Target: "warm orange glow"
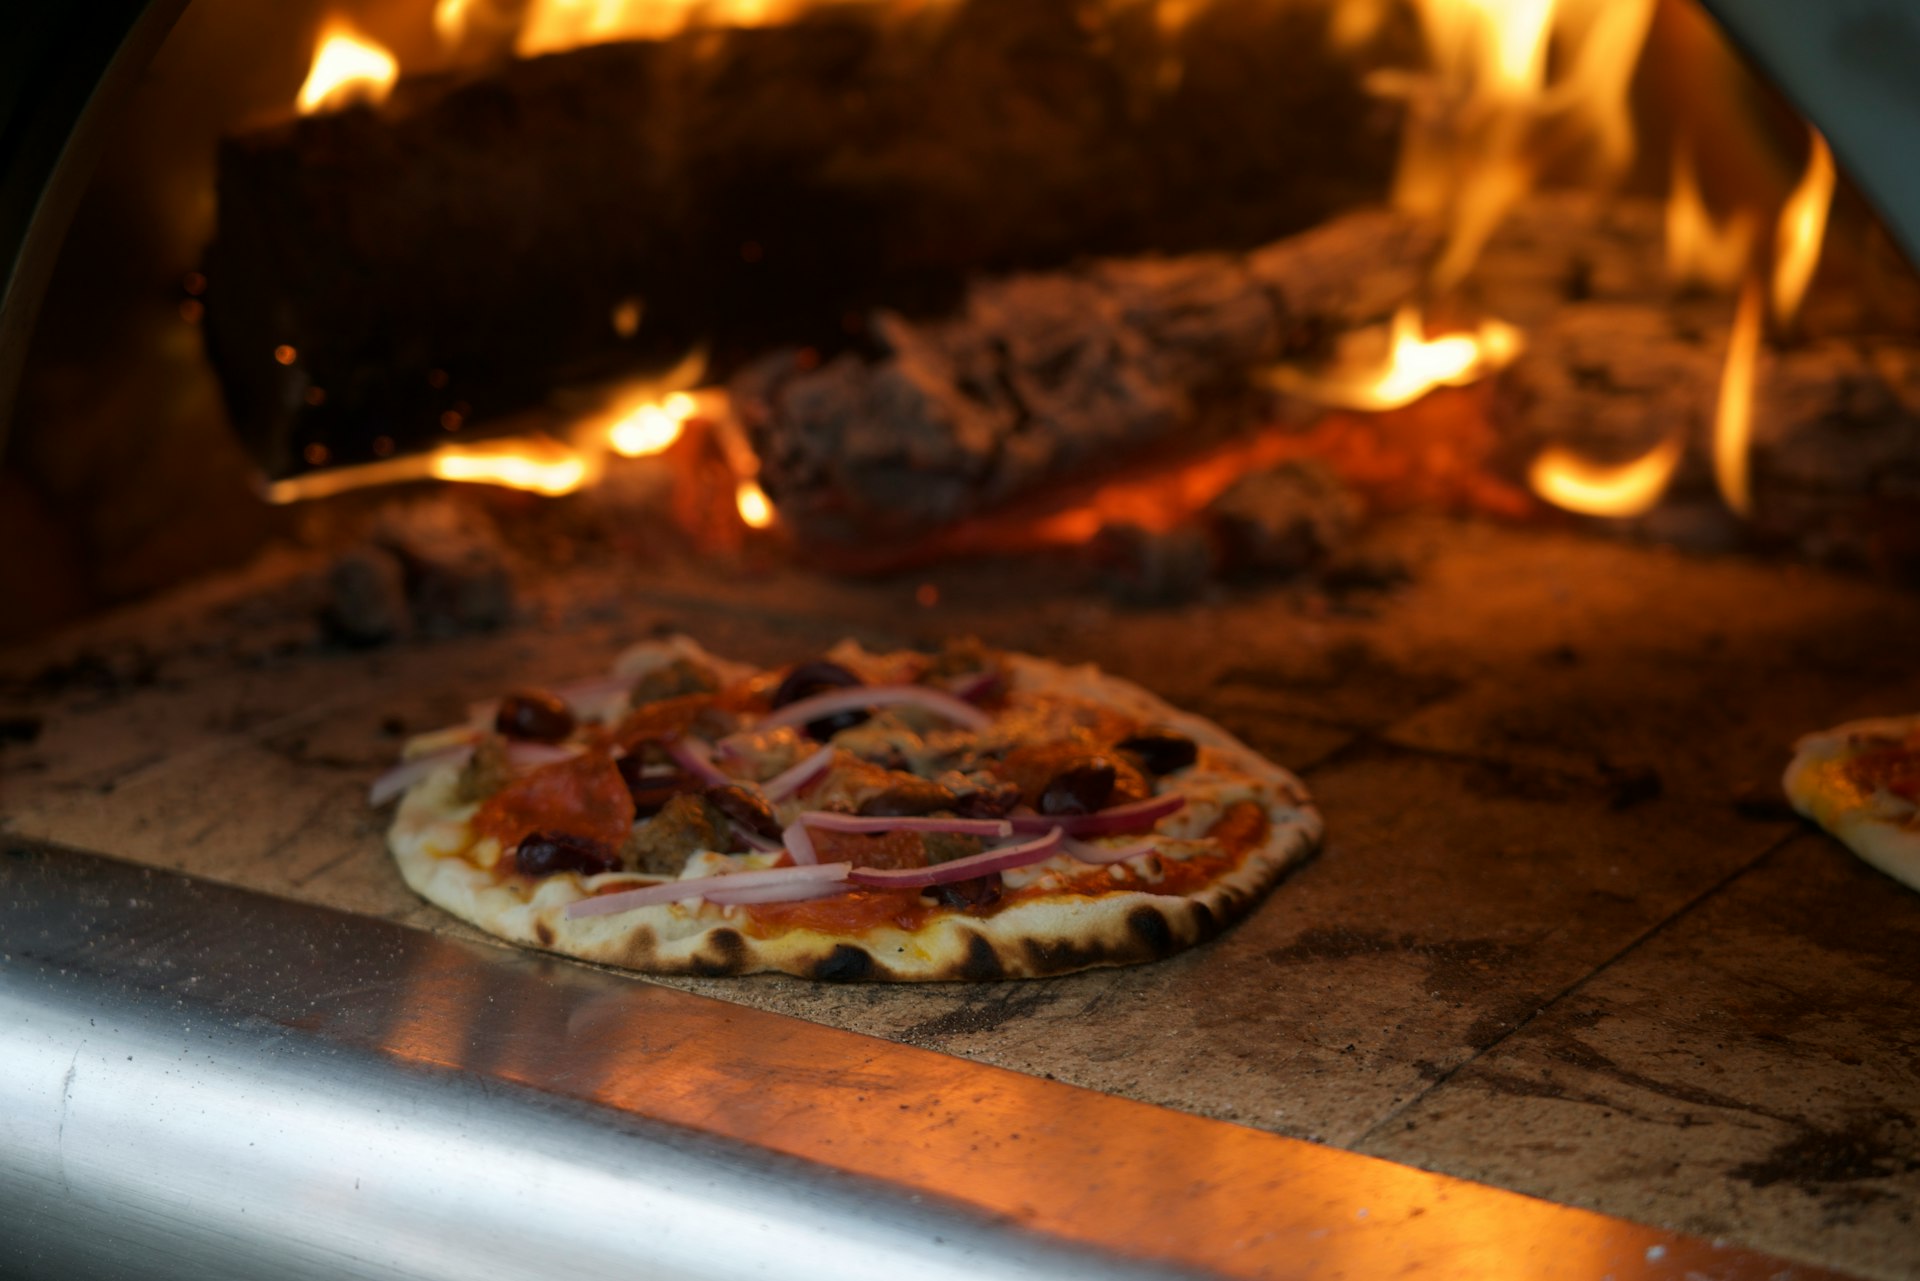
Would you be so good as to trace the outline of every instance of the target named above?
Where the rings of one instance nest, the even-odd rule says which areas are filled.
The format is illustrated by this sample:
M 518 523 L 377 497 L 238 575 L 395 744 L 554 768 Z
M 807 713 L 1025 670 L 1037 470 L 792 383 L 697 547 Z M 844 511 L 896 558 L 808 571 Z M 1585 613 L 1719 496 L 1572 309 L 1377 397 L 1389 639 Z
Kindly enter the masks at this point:
M 383 102 L 398 76 L 398 63 L 386 49 L 358 34 L 335 19 L 324 28 L 309 73 L 296 98 L 296 109 L 301 116 L 341 108 L 355 102 Z
M 618 40 L 658 39 L 671 36 L 696 23 L 715 26 L 760 26 L 788 20 L 807 6 L 799 0 L 533 0 L 526 12 L 516 43 L 516 52 L 525 57 Z
M 1524 346 L 1518 329 L 1495 320 L 1483 321 L 1475 333 L 1455 333 L 1432 339 L 1425 337 L 1420 311 L 1410 304 L 1398 310 L 1386 332 L 1383 356 L 1358 368 L 1336 369 L 1314 375 L 1287 366 L 1275 371 L 1272 377 L 1277 388 L 1325 405 L 1368 410 L 1385 410 L 1407 405 L 1440 386 L 1458 387 L 1474 382 L 1512 362 Z
M 444 44 L 451 47 L 459 44 L 466 34 L 472 0 L 437 0 L 432 13 L 432 21 L 437 34 Z
M 428 453 L 388 459 L 276 481 L 265 486 L 266 501 L 277 504 L 327 497 L 352 490 L 428 479 L 490 484 L 555 496 L 573 492 L 593 480 L 598 472 L 597 460 L 549 439 L 529 438 L 473 447 L 445 446 Z
M 614 423 L 608 432 L 608 442 L 614 451 L 624 457 L 640 457 L 660 453 L 674 444 L 682 434 L 685 422 L 695 411 L 695 401 L 684 393 L 674 393 L 660 402 L 647 401 L 628 411 Z
M 1819 261 L 1837 172 L 1830 149 L 1819 131 L 1810 129 L 1810 154 L 1802 178 L 1781 209 L 1777 225 L 1772 290 L 1772 314 L 1782 323 L 1789 321 L 1797 311 Z
M 592 470 L 587 459 L 570 452 L 563 456 L 542 458 L 511 451 L 491 452 L 442 450 L 429 455 L 431 476 L 446 480 L 493 484 L 555 496 L 573 492 L 586 484 Z
M 1591 463 L 1556 445 L 1537 457 L 1529 472 L 1529 484 L 1539 496 L 1565 509 L 1587 515 L 1620 517 L 1638 515 L 1652 508 L 1666 490 L 1684 452 L 1684 441 L 1676 436 L 1663 441 L 1638 459 L 1617 466 Z
M 293 346 L 286 344 L 281 344 L 274 349 L 273 356 L 276 362 L 284 366 L 290 366 L 298 359 L 298 352 Z
M 1723 499 L 1733 511 L 1743 516 L 1751 514 L 1749 454 L 1755 381 L 1763 315 L 1762 292 L 1758 281 L 1751 278 L 1741 292 L 1732 329 L 1714 419 L 1713 460 L 1716 482 Z
M 769 498 L 755 480 L 747 479 L 739 482 L 736 489 L 736 506 L 742 520 L 751 528 L 764 529 L 770 526 L 775 518 L 775 513 Z
M 616 334 L 623 338 L 631 338 L 637 333 L 644 314 L 644 303 L 639 297 L 629 297 L 620 301 L 610 312 L 610 322 Z
M 1739 210 L 1718 223 L 1707 208 L 1700 192 L 1690 152 L 1682 145 L 1675 145 L 1670 192 L 1666 208 L 1665 227 L 1667 268 L 1671 278 L 1679 285 L 1701 284 L 1717 288 L 1731 288 L 1746 272 L 1756 231 L 1754 215 L 1750 210 Z

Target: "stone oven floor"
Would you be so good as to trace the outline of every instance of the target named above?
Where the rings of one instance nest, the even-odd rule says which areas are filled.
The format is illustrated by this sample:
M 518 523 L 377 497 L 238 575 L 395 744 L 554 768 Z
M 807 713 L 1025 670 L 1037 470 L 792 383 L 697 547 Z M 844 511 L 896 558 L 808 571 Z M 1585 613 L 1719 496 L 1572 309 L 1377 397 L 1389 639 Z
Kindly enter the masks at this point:
M 1920 710 L 1920 597 L 1799 567 L 1689 556 L 1564 533 L 1411 520 L 1386 531 L 1413 580 L 1388 594 L 1334 602 L 1301 588 L 1235 589 L 1176 609 L 1129 608 L 1060 584 L 1049 567 L 956 566 L 908 580 L 854 585 L 785 572 L 732 577 L 589 566 L 528 590 L 524 622 L 503 633 L 350 651 L 315 642 L 294 561 L 272 562 L 4 656 L 0 680 L 10 739 L 0 750 L 0 828 L 442 932 L 470 933 L 412 896 L 390 868 L 363 792 L 409 731 L 449 722 L 509 681 L 568 679 L 597 672 L 628 639 L 683 628 L 718 650 L 772 663 L 809 654 L 845 634 L 888 646 L 970 631 L 998 644 L 1105 666 L 1212 718 L 1304 776 L 1329 822 L 1328 846 L 1221 940 L 1159 965 L 1020 984 L 833 987 L 779 977 L 677 983 L 694 991 L 1203 1115 L 1292 1135 L 1875 1277 L 1920 1273 L 1920 900 L 1782 810 L 1776 780 L 1796 735 L 1859 715 Z M 939 588 L 938 606 L 915 603 L 923 581 Z

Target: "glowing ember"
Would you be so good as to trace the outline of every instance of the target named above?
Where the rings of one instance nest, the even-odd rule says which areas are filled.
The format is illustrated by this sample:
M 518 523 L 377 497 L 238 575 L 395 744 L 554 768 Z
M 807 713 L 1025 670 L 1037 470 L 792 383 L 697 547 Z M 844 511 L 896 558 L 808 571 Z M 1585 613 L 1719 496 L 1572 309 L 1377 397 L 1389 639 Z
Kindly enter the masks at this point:
M 1713 460 L 1716 482 L 1723 499 L 1732 510 L 1743 516 L 1751 514 L 1751 502 L 1748 449 L 1750 440 L 1754 384 L 1763 317 L 1761 289 L 1757 280 L 1750 279 L 1741 293 L 1734 320 L 1714 419 Z
M 1665 492 L 1684 453 L 1684 441 L 1676 436 L 1663 441 L 1638 459 L 1612 466 L 1591 463 L 1558 446 L 1549 449 L 1536 459 L 1529 472 L 1529 483 L 1539 496 L 1565 509 L 1587 515 L 1620 517 L 1638 515 L 1652 508 Z
M 308 75 L 296 98 L 296 110 L 302 115 L 343 108 L 353 102 L 383 102 L 398 76 L 399 69 L 396 60 L 385 48 L 357 34 L 336 19 L 325 26 Z
M 1777 224 L 1771 310 L 1782 324 L 1793 318 L 1810 283 L 1821 254 L 1827 218 L 1837 174 L 1830 149 L 1818 130 L 1811 130 L 1810 155 L 1801 180 L 1782 207 Z
M 764 529 L 770 526 L 776 517 L 771 503 L 764 491 L 755 480 L 747 479 L 739 482 L 736 489 L 736 506 L 741 519 L 751 528 Z
M 1698 186 L 1690 153 L 1680 145 L 1675 147 L 1665 225 L 1668 274 L 1678 285 L 1699 284 L 1728 289 L 1742 278 L 1750 259 L 1755 233 L 1755 217 L 1749 209 L 1730 214 L 1724 222 L 1717 222 L 1707 208 Z
M 1367 410 L 1387 410 L 1407 405 L 1440 386 L 1465 386 L 1512 362 L 1524 345 L 1519 330 L 1496 320 L 1483 321 L 1475 333 L 1455 333 L 1432 339 L 1426 338 L 1419 308 L 1407 304 L 1396 313 L 1387 332 L 1385 358 L 1369 367 L 1312 375 L 1287 366 L 1273 372 L 1272 380 L 1279 389 L 1328 405 Z

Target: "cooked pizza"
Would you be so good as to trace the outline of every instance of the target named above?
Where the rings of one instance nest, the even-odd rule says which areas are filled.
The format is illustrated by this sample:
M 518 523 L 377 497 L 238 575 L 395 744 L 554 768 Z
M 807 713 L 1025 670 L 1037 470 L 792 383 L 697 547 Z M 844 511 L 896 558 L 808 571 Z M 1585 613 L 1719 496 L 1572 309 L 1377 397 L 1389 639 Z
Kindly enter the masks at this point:
M 1212 724 L 1090 666 L 1072 667 L 963 641 L 935 653 L 872 653 L 848 641 L 824 656 L 765 670 L 718 658 L 683 636 L 631 648 L 608 677 L 556 689 L 522 689 L 477 709 L 471 723 L 419 737 L 373 790 L 375 804 L 401 798 L 388 843 L 407 884 L 443 909 L 511 942 L 650 973 L 724 975 L 776 970 L 826 980 L 983 980 L 1038 976 L 1158 959 L 1210 936 L 1236 918 L 1319 840 L 1321 822 L 1297 779 Z
M 1920 714 L 1855 721 L 1801 738 L 1782 783 L 1794 808 L 1826 829 L 1867 862 L 1911 888 L 1920 889 Z

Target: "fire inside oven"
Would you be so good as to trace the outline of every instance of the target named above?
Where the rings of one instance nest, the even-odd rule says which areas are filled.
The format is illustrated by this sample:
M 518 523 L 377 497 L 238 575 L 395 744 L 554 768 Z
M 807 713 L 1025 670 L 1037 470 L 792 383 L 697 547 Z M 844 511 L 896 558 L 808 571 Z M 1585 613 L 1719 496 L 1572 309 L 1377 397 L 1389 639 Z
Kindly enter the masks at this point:
M 1747 546 L 1903 573 L 1913 558 L 1915 280 L 1861 201 L 1839 185 L 1828 145 L 1756 80 L 1699 11 L 1675 4 L 1269 3 L 585 4 L 446 0 L 257 15 L 239 4 L 193 5 L 156 65 L 155 124 L 133 124 L 75 231 L 20 409 L 10 484 L 59 570 L 21 585 L 20 626 L 144 589 L 246 551 L 301 518 L 263 510 L 366 488 L 440 481 L 571 496 L 644 530 L 654 554 L 739 556 L 744 547 L 855 572 L 898 570 L 947 556 L 1057 554 L 1142 599 L 1182 598 L 1223 580 L 1348 572 L 1346 550 L 1369 517 L 1417 506 L 1523 523 L 1574 512 L 1597 528 L 1714 549 Z M 138 253 L 143 305 L 103 323 L 99 278 Z M 140 414 L 140 446 L 71 425 Z

